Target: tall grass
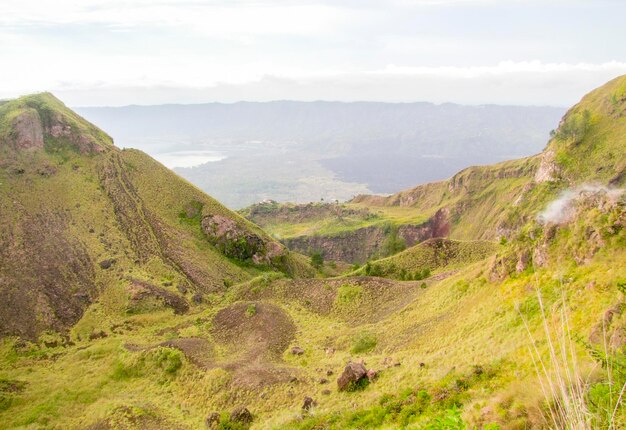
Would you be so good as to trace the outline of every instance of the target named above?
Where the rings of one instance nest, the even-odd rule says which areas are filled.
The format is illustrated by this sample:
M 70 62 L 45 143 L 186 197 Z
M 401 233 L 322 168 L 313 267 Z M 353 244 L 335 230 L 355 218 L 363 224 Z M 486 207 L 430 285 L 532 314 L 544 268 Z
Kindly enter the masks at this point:
M 525 317 L 520 313 L 530 340 L 529 350 L 546 404 L 541 413 L 548 428 L 560 430 L 582 430 L 603 428 L 616 429 L 616 417 L 623 401 L 626 384 L 623 377 L 615 377 L 614 361 L 611 357 L 606 339 L 606 328 L 603 323 L 604 341 L 604 357 L 600 359 L 596 353 L 596 366 L 584 377 L 579 363 L 576 348 L 576 337 L 571 331 L 565 298 L 564 296 L 553 306 L 559 310 L 551 313 L 559 317 L 550 324 L 539 287 L 536 292 L 540 310 L 541 321 L 547 350 L 543 355 L 540 351 L 536 340 Z M 608 391 L 603 404 L 591 401 L 589 393 L 594 384 L 590 384 L 590 376 L 597 367 L 598 360 L 606 372 L 605 384 Z

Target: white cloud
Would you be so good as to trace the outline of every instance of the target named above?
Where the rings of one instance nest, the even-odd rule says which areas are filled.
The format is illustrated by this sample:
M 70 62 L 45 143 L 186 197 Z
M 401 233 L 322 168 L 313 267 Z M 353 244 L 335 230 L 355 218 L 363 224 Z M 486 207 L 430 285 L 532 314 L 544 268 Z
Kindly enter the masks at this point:
M 605 0 L 594 2 L 593 14 L 583 7 L 553 18 L 548 16 L 555 4 L 563 6 L 564 0 L 386 0 L 283 0 L 55 0 L 0 0 L 0 97 L 11 97 L 25 93 L 47 90 L 66 95 L 70 103 L 84 105 L 225 100 L 309 99 L 406 101 L 421 100 L 478 103 L 549 104 L 568 105 L 590 89 L 615 76 L 626 73 L 626 52 L 622 42 L 626 27 L 605 24 L 608 18 L 622 15 L 606 6 L 619 4 Z M 510 30 L 500 14 L 502 5 L 514 7 L 505 11 L 517 20 Z M 579 5 L 585 3 L 577 0 L 566 4 Z
M 21 27 L 99 24 L 121 29 L 141 26 L 162 27 L 176 27 L 209 35 L 238 34 L 311 34 L 330 29 L 349 17 L 339 9 L 322 4 L 239 3 L 221 3 L 202 1 L 146 1 L 142 0 L 122 1 L 118 0 L 100 1 L 88 0 L 84 1 L 58 0 L 52 2 L 37 0 L 3 0 L 0 4 L 0 25 Z

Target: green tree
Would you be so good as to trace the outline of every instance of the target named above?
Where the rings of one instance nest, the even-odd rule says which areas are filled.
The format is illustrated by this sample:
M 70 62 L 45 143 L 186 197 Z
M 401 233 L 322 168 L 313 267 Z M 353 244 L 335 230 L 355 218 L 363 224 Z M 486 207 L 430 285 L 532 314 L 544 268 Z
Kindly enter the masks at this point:
M 318 269 L 322 267 L 324 263 L 324 260 L 323 253 L 319 251 L 315 251 L 311 256 L 311 265 L 316 268 Z

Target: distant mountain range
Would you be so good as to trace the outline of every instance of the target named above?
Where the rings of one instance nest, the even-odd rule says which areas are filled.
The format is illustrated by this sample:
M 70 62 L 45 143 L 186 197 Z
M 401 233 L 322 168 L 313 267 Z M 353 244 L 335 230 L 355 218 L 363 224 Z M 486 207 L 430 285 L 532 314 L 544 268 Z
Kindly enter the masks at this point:
M 447 178 L 460 169 L 471 165 L 486 164 L 533 154 L 541 150 L 566 109 L 557 107 L 483 106 L 465 106 L 453 104 L 357 102 L 353 103 L 276 101 L 264 103 L 241 102 L 230 104 L 212 103 L 208 104 L 77 108 L 77 112 L 92 122 L 109 131 L 118 146 L 142 149 L 230 207 L 239 208 L 264 199 L 299 202 L 336 199 L 345 200 L 362 193 L 389 193 L 421 183 Z

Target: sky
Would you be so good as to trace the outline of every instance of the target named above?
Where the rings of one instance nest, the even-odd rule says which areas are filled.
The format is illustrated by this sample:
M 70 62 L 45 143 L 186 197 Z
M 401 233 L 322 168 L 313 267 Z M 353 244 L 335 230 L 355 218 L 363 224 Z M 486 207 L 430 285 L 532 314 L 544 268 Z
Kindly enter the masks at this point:
M 33 92 L 51 91 L 71 106 L 80 106 L 285 100 L 389 101 L 394 102 L 430 101 L 438 103 L 540 105 L 568 106 L 578 101 L 583 94 L 626 71 L 626 0 L 320 0 L 316 1 L 272 0 L 0 0 L 0 98 L 9 98 Z

